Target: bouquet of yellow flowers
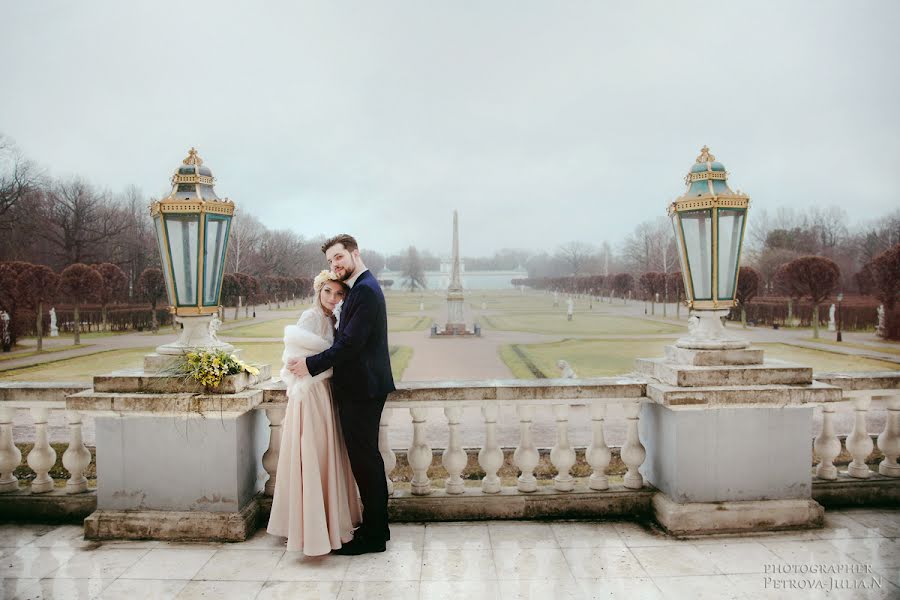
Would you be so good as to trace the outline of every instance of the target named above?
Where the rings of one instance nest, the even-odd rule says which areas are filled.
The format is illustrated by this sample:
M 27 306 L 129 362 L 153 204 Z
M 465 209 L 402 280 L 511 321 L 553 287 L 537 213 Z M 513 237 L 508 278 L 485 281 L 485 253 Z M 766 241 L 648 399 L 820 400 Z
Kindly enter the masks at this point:
M 186 353 L 184 362 L 178 370 L 183 374 L 199 382 L 207 388 L 218 388 L 225 376 L 246 372 L 255 376 L 259 374 L 258 369 L 241 361 L 236 355 L 228 353 L 222 350 L 200 350 Z

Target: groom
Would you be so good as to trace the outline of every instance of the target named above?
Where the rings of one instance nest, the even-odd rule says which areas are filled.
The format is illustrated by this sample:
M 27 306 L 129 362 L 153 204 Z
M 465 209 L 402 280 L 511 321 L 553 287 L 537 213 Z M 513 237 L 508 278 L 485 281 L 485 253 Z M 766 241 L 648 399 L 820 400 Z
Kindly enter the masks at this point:
M 378 282 L 362 261 L 356 240 L 351 235 L 341 234 L 326 241 L 321 247 L 333 272 L 351 288 L 343 303 L 334 343 L 328 350 L 304 360 L 290 360 L 287 368 L 297 376 L 316 375 L 333 367 L 332 386 L 351 467 L 359 489 L 363 507 L 363 521 L 352 541 L 335 552 L 339 554 L 353 555 L 384 551 L 390 537 L 387 511 L 388 495 L 383 460 L 378 448 L 378 434 L 382 411 L 388 394 L 395 390 L 391 369 L 387 339 L 387 321 L 385 300 Z

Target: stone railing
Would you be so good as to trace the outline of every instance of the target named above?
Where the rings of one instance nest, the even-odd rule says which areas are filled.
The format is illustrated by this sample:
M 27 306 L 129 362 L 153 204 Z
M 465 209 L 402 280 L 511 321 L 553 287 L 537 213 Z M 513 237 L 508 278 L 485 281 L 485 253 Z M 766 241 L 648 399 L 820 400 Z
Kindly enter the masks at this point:
M 498 472 L 504 462 L 503 452 L 497 440 L 496 429 L 500 407 L 515 407 L 519 428 L 518 442 L 512 460 L 520 472 L 514 490 L 524 493 L 536 492 L 539 486 L 533 472 L 539 463 L 539 450 L 533 441 L 532 430 L 537 406 L 551 406 L 555 424 L 555 443 L 550 452 L 550 461 L 558 472 L 553 481 L 553 489 L 562 493 L 575 490 L 575 481 L 570 471 L 576 461 L 576 454 L 569 437 L 569 408 L 574 405 L 589 405 L 592 423 L 592 442 L 586 451 L 586 458 L 593 471 L 587 486 L 589 490 L 608 490 L 610 486 L 605 472 L 613 456 L 604 437 L 604 423 L 609 405 L 621 405 L 627 422 L 626 438 L 621 450 L 621 458 L 627 468 L 623 483 L 626 489 L 639 490 L 645 486 L 639 470 L 645 458 L 645 451 L 638 434 L 641 403 L 648 401 L 642 381 L 626 378 L 593 379 L 473 381 L 401 384 L 387 401 L 381 422 L 379 442 L 390 493 L 394 494 L 394 485 L 390 475 L 396 465 L 395 445 L 391 443 L 388 424 L 394 411 L 408 411 L 413 435 L 411 444 L 405 450 L 413 474 L 409 493 L 414 496 L 427 496 L 436 491 L 428 474 L 433 458 L 433 450 L 426 433 L 428 408 L 441 408 L 449 436 L 440 462 L 448 474 L 441 491 L 449 496 L 465 494 L 466 487 L 461 476 L 469 458 L 460 441 L 460 424 L 464 411 L 479 411 L 484 425 L 483 445 L 478 449 L 478 462 L 485 474 L 481 481 L 480 494 L 498 494 L 502 487 Z M 284 386 L 276 382 L 267 386 L 263 402 L 257 409 L 265 410 L 271 426 L 270 446 L 263 458 L 263 464 L 270 477 L 265 489 L 267 496 L 273 493 L 286 400 Z
M 70 475 L 66 482 L 65 491 L 69 494 L 77 494 L 88 491 L 88 482 L 84 474 L 91 461 L 91 455 L 82 440 L 82 412 L 66 409 L 66 396 L 91 388 L 82 384 L 66 383 L 17 382 L 13 383 L 0 383 L 0 493 L 20 492 L 20 484 L 14 473 L 21 463 L 22 453 L 15 445 L 13 425 L 14 416 L 18 410 L 27 409 L 32 419 L 34 444 L 27 456 L 27 463 L 35 475 L 27 489 L 32 495 L 53 492 L 55 485 L 49 473 L 57 461 L 57 453 L 51 445 L 48 435 L 48 418 L 51 411 L 66 411 L 69 434 L 68 446 L 62 457 L 63 465 Z
M 819 479 L 833 481 L 843 475 L 860 480 L 868 479 L 873 475 L 866 461 L 876 447 L 868 430 L 866 423 L 873 399 L 884 400 L 887 414 L 884 427 L 877 437 L 878 448 L 885 457 L 879 464 L 878 473 L 888 477 L 900 478 L 900 466 L 897 461 L 900 450 L 900 371 L 883 372 L 837 373 L 821 373 L 816 375 L 816 381 L 841 388 L 842 400 L 852 403 L 854 414 L 853 427 L 845 442 L 847 450 L 852 459 L 845 472 L 839 473 L 832 461 L 841 453 L 841 444 L 835 432 L 833 423 L 837 407 L 835 402 L 822 405 L 822 427 L 814 443 L 814 450 L 820 460 L 815 473 Z
M 396 462 L 396 451 L 405 451 L 412 474 L 409 488 L 393 492 L 394 499 L 496 498 L 504 502 L 547 494 L 569 496 L 580 493 L 633 494 L 648 490 L 640 470 L 645 460 L 645 439 L 641 440 L 642 405 L 651 402 L 642 379 L 625 377 L 597 379 L 473 381 L 401 384 L 387 402 L 378 440 L 389 485 Z M 816 382 L 841 388 L 842 401 L 822 404 L 822 426 L 813 445 L 819 460 L 816 483 L 841 480 L 857 486 L 864 479 L 900 481 L 900 372 L 816 374 Z M 49 495 L 55 488 L 50 472 L 58 457 L 47 437 L 48 414 L 52 411 L 66 411 L 69 443 L 61 459 L 70 476 L 56 490 L 57 497 L 82 495 L 90 491 L 84 473 L 92 457 L 82 441 L 82 412 L 66 409 L 66 397 L 91 388 L 75 384 L 0 382 L 0 498 L 14 491 L 23 501 Z M 273 494 L 286 398 L 281 382 L 263 384 L 263 400 L 255 409 L 264 411 L 269 423 L 268 450 L 262 455 L 263 466 L 269 477 L 262 496 Z M 577 454 L 570 438 L 569 410 L 576 405 L 589 407 L 591 438 L 584 455 L 593 473 L 577 486 L 571 472 Z M 498 415 L 501 408 L 514 408 L 519 437 L 511 460 L 520 473 L 514 485 L 503 486 L 497 474 L 505 459 L 497 439 Z M 538 486 L 534 471 L 539 462 L 539 450 L 532 435 L 538 414 L 552 414 L 553 423 L 539 422 L 555 429 L 555 442 L 550 452 L 550 462 L 558 472 L 551 485 Z M 462 477 L 468 458 L 459 436 L 464 414 L 470 424 L 474 413 L 483 425 L 482 441 L 477 449 L 478 463 L 484 473 L 479 487 L 465 486 Z M 21 464 L 22 454 L 15 444 L 13 424 L 14 413 L 25 408 L 32 420 L 34 445 L 26 460 L 35 476 L 28 486 L 22 486 L 13 473 Z M 627 470 L 622 484 L 611 486 L 606 473 L 612 455 L 604 434 L 612 413 L 624 414 L 625 434 L 620 456 Z M 427 432 L 429 408 L 443 412 L 440 425 L 447 433 L 440 463 L 448 474 L 442 485 L 434 485 L 429 475 L 434 452 Z M 835 410 L 843 401 L 853 404 L 853 430 L 845 440 L 852 462 L 840 473 L 834 463 L 842 448 L 834 427 Z M 886 409 L 885 424 L 877 439 L 878 448 L 885 456 L 875 476 L 865 463 L 875 447 L 865 423 L 874 399 Z M 391 441 L 389 422 L 408 412 L 412 439 L 401 447 Z M 704 405 L 692 404 L 679 410 L 703 410 Z

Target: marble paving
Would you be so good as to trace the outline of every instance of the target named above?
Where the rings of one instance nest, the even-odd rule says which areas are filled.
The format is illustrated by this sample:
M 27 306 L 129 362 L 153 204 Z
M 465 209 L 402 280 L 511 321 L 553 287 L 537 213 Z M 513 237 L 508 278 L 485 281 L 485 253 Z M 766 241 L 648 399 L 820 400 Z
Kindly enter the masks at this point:
M 338 600 L 453 599 L 661 599 L 900 598 L 900 510 L 848 509 L 827 512 L 825 528 L 815 531 L 676 539 L 639 523 L 570 521 L 540 522 L 506 521 L 392 524 L 392 538 L 385 553 L 352 557 L 330 555 L 313 559 L 284 551 L 284 542 L 261 531 L 245 543 L 201 544 L 142 541 L 91 542 L 83 540 L 80 526 L 0 524 L 0 598 L 24 598 L 161 600 L 171 598 Z

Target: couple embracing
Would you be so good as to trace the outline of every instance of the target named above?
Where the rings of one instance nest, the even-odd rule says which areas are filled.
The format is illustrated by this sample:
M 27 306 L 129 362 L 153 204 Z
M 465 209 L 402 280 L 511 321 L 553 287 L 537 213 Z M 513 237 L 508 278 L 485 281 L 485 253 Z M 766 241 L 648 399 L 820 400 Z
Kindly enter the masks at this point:
M 388 494 L 383 460 L 377 446 L 379 426 L 386 395 L 395 390 L 389 358 L 386 307 L 383 293 L 374 275 L 365 268 L 355 238 L 344 233 L 326 241 L 321 248 L 331 269 L 314 278 L 314 305 L 302 313 L 297 325 L 286 327 L 282 376 L 289 397 L 283 428 L 273 503 L 267 532 L 287 539 L 287 550 L 312 555 L 334 553 L 352 555 L 383 551 L 390 537 L 387 512 Z

